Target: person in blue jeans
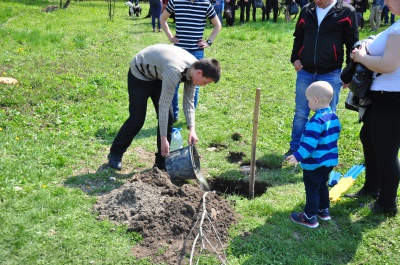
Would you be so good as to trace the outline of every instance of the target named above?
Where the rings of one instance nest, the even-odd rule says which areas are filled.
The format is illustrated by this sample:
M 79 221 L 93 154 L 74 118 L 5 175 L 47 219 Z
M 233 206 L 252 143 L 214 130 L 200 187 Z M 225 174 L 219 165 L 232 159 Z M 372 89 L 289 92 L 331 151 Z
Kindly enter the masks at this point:
M 310 110 L 307 104 L 307 100 L 304 93 L 308 86 L 314 82 L 319 81 L 326 81 L 332 86 L 334 93 L 330 106 L 333 112 L 336 112 L 336 107 L 339 101 L 340 90 L 342 86 L 346 88 L 348 84 L 343 83 L 340 76 L 343 63 L 345 58 L 347 63 L 350 62 L 350 54 L 353 46 L 359 39 L 358 33 L 357 16 L 355 8 L 341 0 L 315 0 L 301 9 L 298 17 L 298 21 L 295 26 L 293 47 L 291 57 L 291 61 L 297 73 L 295 89 L 295 111 L 292 126 L 290 146 L 288 151 L 284 155 L 285 158 L 297 151 L 300 145 L 300 139 L 309 116 Z
M 384 21 L 384 24 L 387 25 L 389 21 L 389 9 L 387 5 L 384 5 L 383 10 L 382 8 L 381 20 Z M 392 12 L 390 15 L 390 25 L 393 25 L 395 21 L 395 16 Z
M 153 32 L 157 31 L 156 30 L 156 19 L 157 21 L 157 30 L 159 33 L 161 28 L 160 24 L 161 6 L 161 1 L 159 0 L 151 0 L 149 1 L 150 5 L 150 9 L 152 22 Z
M 204 58 L 204 49 L 210 47 L 222 28 L 221 23 L 213 6 L 208 0 L 187 1 L 177 0 L 169 0 L 167 5 L 160 18 L 162 28 L 170 42 L 179 47 L 187 51 L 197 59 L 201 59 Z M 179 112 L 178 99 L 179 101 L 179 85 L 178 83 L 172 103 L 175 121 L 177 121 Z M 203 39 L 204 32 L 207 18 L 209 19 L 214 27 L 208 39 Z M 167 20 L 175 12 L 176 35 L 173 35 L 168 25 Z M 197 85 L 194 100 L 194 107 L 197 108 L 199 97 L 199 88 Z
M 303 171 L 303 178 L 306 194 L 306 202 L 303 213 L 293 213 L 289 216 L 293 222 L 312 228 L 316 228 L 319 224 L 317 218 L 327 221 L 331 219 L 329 208 L 330 204 L 329 197 L 329 192 L 327 184 L 330 172 L 338 163 L 338 141 L 341 129 L 341 125 L 337 116 L 332 110 L 329 104 L 333 98 L 334 92 L 332 87 L 327 81 L 318 81 L 313 83 L 306 89 L 305 93 L 308 103 L 309 108 L 315 112 L 306 125 L 301 140 L 300 148 L 286 159 L 290 164 L 298 165 L 299 161 Z
M 210 1 L 213 6 L 218 17 L 222 25 L 222 12 L 224 9 L 224 4 L 225 0 L 212 0 Z

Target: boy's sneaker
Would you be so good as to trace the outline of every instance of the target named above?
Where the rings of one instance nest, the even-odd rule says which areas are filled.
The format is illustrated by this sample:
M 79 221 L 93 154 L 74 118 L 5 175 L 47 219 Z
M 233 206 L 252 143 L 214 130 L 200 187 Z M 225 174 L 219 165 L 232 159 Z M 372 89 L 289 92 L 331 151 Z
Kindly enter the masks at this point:
M 291 220 L 296 223 L 306 226 L 310 228 L 314 228 L 318 227 L 319 224 L 316 216 L 313 216 L 309 217 L 303 212 L 299 213 L 292 213 L 290 216 Z
M 317 217 L 322 220 L 326 221 L 331 220 L 330 211 L 329 213 L 329 208 L 325 208 L 327 209 L 319 210 L 318 209 Z

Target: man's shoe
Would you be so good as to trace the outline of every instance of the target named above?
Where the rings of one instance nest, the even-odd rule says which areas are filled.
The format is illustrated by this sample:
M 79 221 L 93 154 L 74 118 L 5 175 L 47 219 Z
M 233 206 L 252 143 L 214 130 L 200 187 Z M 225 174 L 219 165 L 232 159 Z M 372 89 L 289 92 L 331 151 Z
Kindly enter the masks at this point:
M 299 213 L 292 213 L 290 216 L 291 220 L 296 223 L 306 226 L 310 228 L 314 228 L 318 227 L 319 224 L 316 216 L 309 217 L 303 212 Z
M 162 156 L 157 153 L 155 155 L 155 162 L 153 166 L 153 168 L 156 167 L 161 170 L 166 170 L 165 163 L 165 157 Z
M 377 199 L 379 195 L 379 192 L 371 192 L 365 191 L 363 188 L 358 191 L 358 192 L 351 194 L 345 194 L 344 197 L 353 198 L 368 198 Z
M 285 159 L 289 156 L 293 154 L 293 153 L 297 151 L 290 149 L 283 155 L 284 160 Z
M 119 170 L 123 169 L 122 168 L 122 157 L 120 157 L 110 153 L 107 157 L 108 159 L 108 165 L 112 168 Z
M 166 171 L 166 169 L 165 164 L 155 164 L 154 163 L 153 168 L 157 168 L 156 167 L 160 170 L 162 170 Z
M 381 213 L 386 214 L 393 215 L 393 216 L 397 214 L 398 210 L 397 205 L 391 207 L 387 207 L 383 206 L 379 203 L 376 201 L 368 204 L 367 203 L 367 207 L 372 211 L 370 212 L 377 213 Z
M 317 217 L 322 220 L 326 221 L 331 220 L 330 211 L 329 213 L 329 208 L 327 208 L 323 210 L 318 210 Z

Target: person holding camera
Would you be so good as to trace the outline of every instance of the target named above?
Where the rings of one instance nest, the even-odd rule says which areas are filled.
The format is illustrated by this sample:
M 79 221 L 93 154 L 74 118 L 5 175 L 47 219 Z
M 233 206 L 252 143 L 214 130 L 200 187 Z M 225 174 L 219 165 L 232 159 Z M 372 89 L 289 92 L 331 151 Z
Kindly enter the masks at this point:
M 398 155 L 400 147 L 400 123 L 398 122 L 400 115 L 400 86 L 398 85 L 400 81 L 400 54 L 398 51 L 398 43 L 400 43 L 400 21 L 397 21 L 391 26 L 379 34 L 369 43 L 367 52 L 364 44 L 358 49 L 352 51 L 351 58 L 356 62 L 360 63 L 375 73 L 381 73 L 378 77 L 374 78 L 369 92 L 367 96 L 372 103 L 366 109 L 363 119 L 363 124 L 360 133 L 360 138 L 362 143 L 366 169 L 364 186 L 357 192 L 352 194 L 345 194 L 346 197 L 354 198 L 369 197 L 377 200 L 367 205 L 373 213 L 383 213 L 391 215 L 396 215 L 398 211 L 397 202 L 397 194 L 400 178 L 400 164 Z M 400 0 L 386 0 L 386 3 L 393 14 L 400 15 Z

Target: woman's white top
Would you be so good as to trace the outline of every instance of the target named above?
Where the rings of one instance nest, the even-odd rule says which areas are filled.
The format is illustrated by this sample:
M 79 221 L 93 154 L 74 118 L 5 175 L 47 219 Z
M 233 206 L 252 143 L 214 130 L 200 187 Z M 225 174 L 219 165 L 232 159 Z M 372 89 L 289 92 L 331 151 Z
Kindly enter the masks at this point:
M 385 91 L 400 92 L 400 66 L 396 70 L 390 73 L 384 73 L 380 75 L 375 78 L 371 87 L 371 91 Z M 400 34 L 400 19 L 391 26 L 382 32 L 378 34 L 374 40 L 369 44 L 368 49 L 370 55 L 375 56 L 383 56 L 386 45 L 387 40 L 390 35 L 396 35 Z

